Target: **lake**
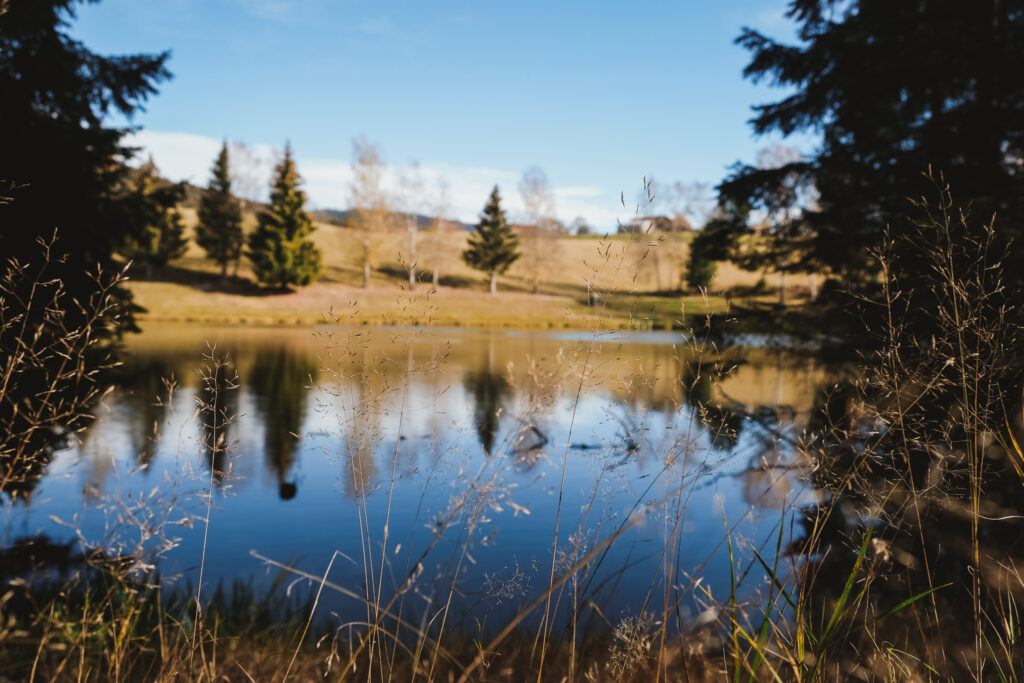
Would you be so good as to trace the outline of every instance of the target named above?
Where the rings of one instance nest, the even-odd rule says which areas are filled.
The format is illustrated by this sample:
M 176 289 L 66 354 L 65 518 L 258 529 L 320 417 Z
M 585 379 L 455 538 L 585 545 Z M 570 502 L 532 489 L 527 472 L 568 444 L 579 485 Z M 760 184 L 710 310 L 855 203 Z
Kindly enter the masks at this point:
M 764 585 L 763 571 L 749 571 L 753 548 L 771 561 L 792 538 L 793 510 L 819 502 L 795 447 L 820 397 L 841 372 L 808 349 L 786 349 L 745 337 L 743 346 L 697 352 L 691 340 L 678 333 L 552 333 L 410 328 L 247 328 L 152 323 L 125 341 L 120 385 L 97 406 L 95 419 L 74 447 L 58 452 L 28 496 L 3 506 L 3 544 L 41 535 L 135 557 L 140 573 L 155 565 L 170 592 L 202 585 L 204 593 L 243 582 L 260 595 L 273 591 L 309 597 L 319 576 L 349 593 L 325 589 L 317 613 L 340 624 L 368 619 L 366 594 L 396 606 L 407 619 L 424 623 L 447 605 L 450 624 L 473 630 L 504 623 L 570 568 L 575 570 L 554 595 L 549 610 L 557 624 L 575 615 L 600 625 L 644 612 L 674 613 L 673 629 L 708 622 L 708 592 L 722 600 L 730 594 L 730 540 L 738 562 L 737 593 L 753 600 Z M 539 624 L 541 609 L 523 623 Z M 220 368 L 209 357 L 227 358 Z

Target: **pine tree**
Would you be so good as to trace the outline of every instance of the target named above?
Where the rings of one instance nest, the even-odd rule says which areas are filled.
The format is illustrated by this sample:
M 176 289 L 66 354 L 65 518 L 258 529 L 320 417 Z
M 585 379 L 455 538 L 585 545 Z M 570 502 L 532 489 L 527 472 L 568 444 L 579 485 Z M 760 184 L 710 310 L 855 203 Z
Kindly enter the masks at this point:
M 131 226 L 131 232 L 121 249 L 125 256 L 143 265 L 149 275 L 154 267 L 164 266 L 171 260 L 182 256 L 187 248 L 187 240 L 184 234 L 184 226 L 178 205 L 184 196 L 184 187 L 180 184 L 173 184 L 160 177 L 155 163 L 151 159 L 134 174 L 125 196 L 128 220 Z
M 270 209 L 259 216 L 258 227 L 249 237 L 247 255 L 251 261 L 257 278 L 264 283 L 284 288 L 294 285 L 306 286 L 319 276 L 322 266 L 321 252 L 307 237 L 315 230 L 312 220 L 304 210 L 305 194 L 298 188 L 301 180 L 295 166 L 290 147 L 286 147 L 284 159 L 275 169 L 275 177 L 272 188 Z
M 170 75 L 166 68 L 169 52 L 155 55 L 99 55 L 69 34 L 69 27 L 84 0 L 32 0 L 0 3 L 0 118 L 3 140 L 0 156 L 0 194 L 12 200 L 0 202 L 0 227 L 3 255 L 25 261 L 38 255 L 37 239 L 50 237 L 58 229 L 57 252 L 68 257 L 50 268 L 50 275 L 61 278 L 64 289 L 83 301 L 97 288 L 90 276 L 98 262 L 107 265 L 134 226 L 123 221 L 124 209 L 114 189 L 124 184 L 130 172 L 124 161 L 134 153 L 123 137 L 129 131 L 116 125 L 132 116 Z M 130 326 L 129 292 L 118 287 L 123 322 Z M 72 306 L 66 323 L 71 325 L 78 312 Z M 21 328 L 35 329 L 31 322 Z
M 196 227 L 196 241 L 205 251 L 210 258 L 220 265 L 222 278 L 226 278 L 228 265 L 239 258 L 243 243 L 242 218 L 241 203 L 232 193 L 227 142 L 225 141 L 212 169 L 212 176 L 209 186 L 201 198 L 198 210 L 198 223 Z
M 709 257 L 702 251 L 692 246 L 687 260 L 686 275 L 686 286 L 692 290 L 709 290 L 717 273 L 717 262 Z
M 753 54 L 744 74 L 755 82 L 763 80 L 788 90 L 780 100 L 756 106 L 752 125 L 756 134 L 818 132 L 822 141 L 811 157 L 771 168 L 738 165 L 719 189 L 722 195 L 750 202 L 759 213 L 773 213 L 785 207 L 787 178 L 814 185 L 818 201 L 777 227 L 786 249 L 800 257 L 794 268 L 830 271 L 854 279 L 871 279 L 875 267 L 871 250 L 880 244 L 887 226 L 897 232 L 907 227 L 908 197 L 934 196 L 935 187 L 923 174 L 930 168 L 943 175 L 960 201 L 972 203 L 972 215 L 983 221 L 998 213 L 998 224 L 1010 234 L 1024 232 L 1024 176 L 1019 167 L 1024 151 L 1024 80 L 1018 76 L 1024 47 L 1024 2 L 1020 0 L 942 0 L 930 2 L 894 2 L 890 0 L 791 0 L 786 16 L 798 26 L 797 43 L 785 45 L 748 28 L 735 41 Z M 766 252 L 763 264 L 775 268 L 778 253 Z
M 509 227 L 501 202 L 498 186 L 495 186 L 485 207 L 475 231 L 469 236 L 467 249 L 463 252 L 462 257 L 466 264 L 475 269 L 490 274 L 490 291 L 493 296 L 496 292 L 496 279 L 498 274 L 503 274 L 519 257 L 518 249 L 519 243 L 518 238 Z

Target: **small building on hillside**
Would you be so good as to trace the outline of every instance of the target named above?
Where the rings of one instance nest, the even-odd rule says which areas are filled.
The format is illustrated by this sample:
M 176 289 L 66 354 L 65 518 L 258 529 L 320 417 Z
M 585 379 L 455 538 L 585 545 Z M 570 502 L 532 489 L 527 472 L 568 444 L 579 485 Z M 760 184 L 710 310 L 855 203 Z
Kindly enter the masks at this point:
M 660 216 L 638 216 L 619 223 L 618 232 L 623 233 L 653 233 L 686 232 L 694 230 L 689 221 L 683 216 L 668 217 L 659 215 Z

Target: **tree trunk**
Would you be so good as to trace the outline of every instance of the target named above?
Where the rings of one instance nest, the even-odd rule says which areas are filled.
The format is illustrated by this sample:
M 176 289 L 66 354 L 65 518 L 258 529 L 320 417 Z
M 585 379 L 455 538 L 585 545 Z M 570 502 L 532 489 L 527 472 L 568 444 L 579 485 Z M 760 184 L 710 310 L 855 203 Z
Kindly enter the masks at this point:
M 809 275 L 809 293 L 811 301 L 817 300 L 818 294 L 818 287 L 817 276 L 814 272 Z
M 221 262 L 221 280 L 226 281 L 228 276 L 227 269 L 228 263 L 226 260 Z
M 658 252 L 658 245 L 654 244 L 651 248 L 652 260 L 655 273 L 655 279 L 656 291 L 661 294 L 662 291 L 662 282 L 660 264 Z
M 496 285 L 497 279 L 496 281 L 497 275 L 496 271 L 491 271 L 490 288 L 490 293 L 492 296 L 496 294 L 497 290 Z
M 439 269 L 436 263 L 433 270 L 433 287 L 436 289 L 439 285 Z
M 409 228 L 410 236 L 410 254 L 409 277 L 409 282 L 410 290 L 415 289 L 416 279 L 416 261 L 417 229 L 415 225 L 413 225 Z
M 370 281 L 372 253 L 371 248 L 371 241 L 368 232 L 364 232 L 362 246 L 363 244 L 363 250 L 362 254 L 364 262 L 363 267 L 363 280 L 362 287 L 365 289 L 369 288 Z

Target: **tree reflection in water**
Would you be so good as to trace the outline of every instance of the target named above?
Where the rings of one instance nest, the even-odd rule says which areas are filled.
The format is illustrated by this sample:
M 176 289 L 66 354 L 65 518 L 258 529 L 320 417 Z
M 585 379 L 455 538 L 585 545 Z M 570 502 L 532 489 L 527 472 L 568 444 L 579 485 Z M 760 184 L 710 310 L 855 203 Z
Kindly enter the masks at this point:
M 501 418 L 512 395 L 512 388 L 505 376 L 486 367 L 479 370 L 466 372 L 463 383 L 473 402 L 473 418 L 476 431 L 482 448 L 487 455 L 492 455 L 496 437 L 499 431 Z
M 238 392 L 239 384 L 237 370 L 227 357 L 217 355 L 216 350 L 212 349 L 204 356 L 206 363 L 200 372 L 201 382 L 196 400 L 200 433 L 200 443 L 204 460 L 217 486 L 222 486 L 230 467 L 227 457 L 231 447 L 231 428 L 238 416 Z
M 177 383 L 175 374 L 170 364 L 156 357 L 148 357 L 144 362 L 133 365 L 130 372 L 121 373 L 120 387 L 130 392 L 131 396 L 123 402 L 129 413 L 131 443 L 137 464 L 147 472 L 160 446 L 162 429 L 167 418 L 167 414 Z
M 268 466 L 277 476 L 279 497 L 283 500 L 293 499 L 297 494 L 297 482 L 288 478 L 295 463 L 296 451 L 301 438 L 299 434 L 305 417 L 308 394 L 307 389 L 313 384 L 319 367 L 309 355 L 283 347 L 273 349 L 260 349 L 255 356 L 249 382 L 249 390 L 254 398 L 259 420 L 265 427 L 265 455 Z

